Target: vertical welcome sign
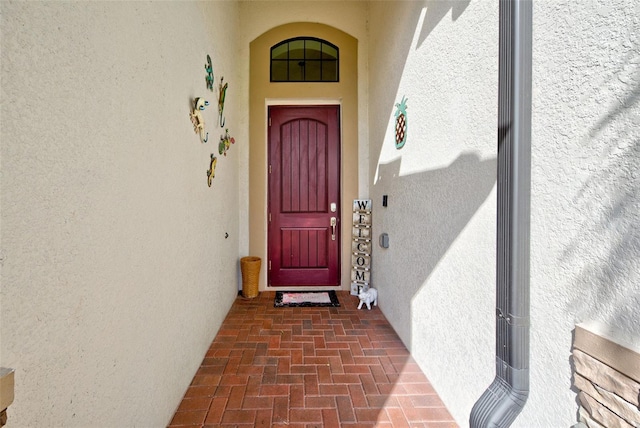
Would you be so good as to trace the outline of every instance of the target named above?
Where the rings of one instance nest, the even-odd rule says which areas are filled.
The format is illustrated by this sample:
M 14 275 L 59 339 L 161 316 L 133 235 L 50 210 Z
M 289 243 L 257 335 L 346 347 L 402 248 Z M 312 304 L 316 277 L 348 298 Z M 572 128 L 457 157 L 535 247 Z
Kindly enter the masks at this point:
M 369 199 L 355 199 L 353 205 L 352 251 L 351 290 L 351 295 L 357 295 L 361 292 L 369 289 L 371 277 L 371 255 L 372 245 L 371 240 L 372 228 L 372 201 Z

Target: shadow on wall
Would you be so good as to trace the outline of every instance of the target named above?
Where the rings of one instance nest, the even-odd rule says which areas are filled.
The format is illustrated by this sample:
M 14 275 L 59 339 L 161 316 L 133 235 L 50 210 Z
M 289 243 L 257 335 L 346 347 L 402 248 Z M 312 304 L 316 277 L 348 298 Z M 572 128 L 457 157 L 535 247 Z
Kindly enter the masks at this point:
M 417 294 L 447 251 L 490 194 L 496 182 L 497 159 L 493 158 L 483 160 L 475 153 L 463 153 L 447 167 L 401 176 L 400 171 L 401 160 L 380 165 L 378 181 L 375 187 L 382 186 L 383 193 L 393 195 L 392 203 L 378 217 L 378 227 L 389 232 L 395 243 L 391 251 L 376 259 L 376 268 L 387 273 L 385 283 L 394 278 L 401 280 L 393 283 L 394 292 L 407 297 L 403 301 L 408 302 Z M 410 310 L 397 311 L 400 319 L 396 320 L 396 326 L 411 326 L 413 321 Z M 403 338 L 410 350 L 412 345 L 408 330 Z M 385 224 L 386 213 L 397 224 Z
M 470 3 L 472 0 L 455 0 L 445 1 L 440 0 L 436 1 L 426 1 L 426 14 L 419 37 L 417 46 L 420 47 L 439 22 L 451 11 L 451 17 L 452 21 L 456 21 L 462 14 Z
M 631 108 L 640 101 L 640 86 L 639 86 L 625 95 L 624 99 L 617 108 L 613 110 L 599 121 L 593 129 L 591 130 L 590 135 L 592 138 L 602 131 L 609 124 L 621 115 Z
M 394 27 L 392 32 L 385 32 L 373 33 L 371 43 L 373 56 L 388 57 L 391 53 L 394 58 L 402 59 L 402 61 L 391 61 L 381 62 L 380 66 L 372 70 L 372 81 L 384 82 L 384 84 L 373 84 L 370 88 L 370 100 L 395 100 L 398 95 L 398 90 L 403 73 L 404 64 L 409 56 L 414 36 L 419 33 L 416 49 L 420 48 L 439 22 L 446 18 L 447 14 L 451 11 L 451 20 L 455 21 L 460 17 L 470 3 L 470 0 L 439 0 L 433 1 L 428 0 L 424 1 L 387 2 L 390 7 L 384 10 L 384 22 L 401 23 L 403 25 Z M 371 125 L 371 136 L 377 135 L 384 136 L 388 123 L 384 120 L 375 120 Z M 390 111 L 385 119 L 391 117 L 394 109 L 394 104 L 390 103 Z M 424 18 L 420 25 L 420 18 L 425 7 Z M 383 143 L 383 136 L 378 140 Z
M 579 319 L 586 320 L 605 315 L 609 324 L 621 326 L 638 325 L 637 316 L 640 306 L 640 289 L 639 276 L 640 229 L 637 222 L 640 209 L 640 175 L 637 170 L 637 163 L 640 158 L 640 140 L 636 140 L 628 147 L 619 153 L 604 160 L 605 167 L 592 175 L 575 199 L 575 203 L 581 206 L 594 205 L 589 199 L 604 191 L 606 195 L 600 195 L 602 205 L 594 210 L 594 218 L 582 225 L 580 235 L 575 237 L 563 255 L 562 262 L 567 265 L 577 263 L 584 266 L 577 279 L 576 290 L 582 290 L 569 304 L 568 311 L 577 314 Z M 596 242 L 602 242 L 597 263 L 584 263 L 582 255 L 591 251 L 587 246 Z M 635 334 L 640 334 L 640 327 L 636 327 Z M 603 308 L 610 310 L 603 314 Z
M 582 291 L 569 302 L 567 310 L 576 314 L 578 320 L 600 319 L 612 325 L 623 326 L 635 326 L 633 334 L 640 335 L 637 313 L 640 308 L 640 262 L 638 258 L 640 251 L 640 213 L 640 174 L 637 169 L 640 155 L 640 71 L 628 55 L 623 65 L 615 73 L 621 81 L 632 83 L 629 89 L 620 95 L 618 105 L 600 118 L 590 130 L 583 144 L 587 146 L 597 145 L 603 147 L 601 158 L 593 172 L 573 199 L 574 204 L 594 214 L 580 226 L 581 233 L 574 238 L 562 256 L 561 262 L 565 265 L 577 264 L 583 266 L 577 280 L 576 290 Z M 599 247 L 597 262 L 584 263 L 584 254 L 590 254 L 592 243 L 603 243 Z

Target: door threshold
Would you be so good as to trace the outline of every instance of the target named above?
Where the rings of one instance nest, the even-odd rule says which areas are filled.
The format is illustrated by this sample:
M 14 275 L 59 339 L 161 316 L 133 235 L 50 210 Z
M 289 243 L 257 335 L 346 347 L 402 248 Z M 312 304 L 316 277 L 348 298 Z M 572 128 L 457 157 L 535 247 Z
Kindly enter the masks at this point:
M 345 290 L 342 286 L 317 286 L 301 285 L 299 286 L 269 286 L 263 291 L 340 291 Z

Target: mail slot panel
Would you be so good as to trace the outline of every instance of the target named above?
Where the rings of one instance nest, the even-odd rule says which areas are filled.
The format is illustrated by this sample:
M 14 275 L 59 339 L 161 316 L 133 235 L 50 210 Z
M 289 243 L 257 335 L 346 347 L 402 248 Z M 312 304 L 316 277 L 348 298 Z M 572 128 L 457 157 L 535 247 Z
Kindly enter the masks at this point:
M 372 246 L 371 241 L 362 239 L 360 240 L 356 240 L 352 241 L 352 253 L 364 253 L 371 254 L 371 252 Z

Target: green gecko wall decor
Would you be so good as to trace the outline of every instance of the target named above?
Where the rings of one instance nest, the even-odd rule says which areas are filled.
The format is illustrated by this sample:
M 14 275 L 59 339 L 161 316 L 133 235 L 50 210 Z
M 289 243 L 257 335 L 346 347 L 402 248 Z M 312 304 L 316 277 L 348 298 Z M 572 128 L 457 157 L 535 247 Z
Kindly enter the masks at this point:
M 210 55 L 207 55 L 207 64 L 205 64 L 205 69 L 207 73 L 206 80 L 206 84 L 208 89 L 212 92 L 214 91 L 214 76 L 211 58 Z
M 227 153 L 226 153 L 230 146 L 230 145 L 235 143 L 235 138 L 231 137 L 229 134 L 228 129 L 225 129 L 225 134 L 220 136 L 219 149 L 219 154 L 226 156 Z

